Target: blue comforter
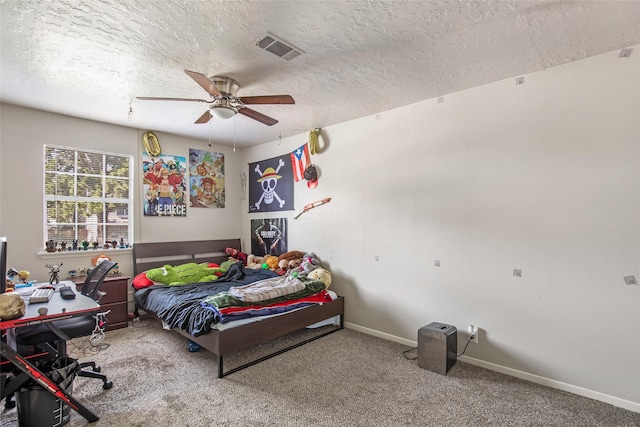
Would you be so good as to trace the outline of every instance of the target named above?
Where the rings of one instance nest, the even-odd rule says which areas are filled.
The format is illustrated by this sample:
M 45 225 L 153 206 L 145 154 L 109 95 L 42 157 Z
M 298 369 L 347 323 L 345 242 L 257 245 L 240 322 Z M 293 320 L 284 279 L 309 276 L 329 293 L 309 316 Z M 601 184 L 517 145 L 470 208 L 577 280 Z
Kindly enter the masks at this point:
M 212 323 L 218 322 L 217 314 L 213 311 L 203 307 L 200 303 L 203 299 L 223 291 L 228 291 L 231 287 L 249 284 L 261 280 L 279 276 L 274 272 L 264 269 L 244 269 L 244 265 L 240 262 L 232 265 L 226 273 L 215 281 L 178 286 L 156 285 L 138 290 L 135 294 L 135 302 L 138 307 L 148 312 L 152 312 L 172 328 L 179 328 L 195 336 L 205 334 L 210 331 Z

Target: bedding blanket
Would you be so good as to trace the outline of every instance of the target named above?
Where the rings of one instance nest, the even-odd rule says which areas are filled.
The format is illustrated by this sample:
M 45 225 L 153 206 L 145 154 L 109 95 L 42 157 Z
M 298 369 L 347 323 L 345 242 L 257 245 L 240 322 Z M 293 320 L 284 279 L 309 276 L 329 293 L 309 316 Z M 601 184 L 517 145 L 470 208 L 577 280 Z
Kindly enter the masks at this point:
M 215 312 L 202 306 L 199 302 L 212 295 L 229 290 L 232 286 L 246 285 L 257 281 L 279 276 L 278 274 L 266 269 L 244 269 L 243 263 L 234 263 L 225 274 L 213 282 L 190 284 L 180 286 L 156 285 L 138 290 L 135 294 L 136 304 L 143 310 L 153 312 L 171 328 L 180 328 L 195 336 L 205 334 L 210 331 L 212 323 L 218 320 Z
M 232 287 L 229 291 L 231 295 L 245 302 L 259 302 L 286 295 L 297 292 L 305 288 L 305 285 L 296 277 L 287 275 L 268 279 L 255 282 L 248 285 Z

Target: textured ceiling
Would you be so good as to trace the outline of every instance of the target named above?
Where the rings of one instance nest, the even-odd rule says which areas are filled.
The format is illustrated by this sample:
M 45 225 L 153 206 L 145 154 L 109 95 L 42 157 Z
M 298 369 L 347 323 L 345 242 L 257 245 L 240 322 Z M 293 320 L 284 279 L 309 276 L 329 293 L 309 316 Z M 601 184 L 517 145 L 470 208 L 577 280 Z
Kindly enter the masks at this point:
M 357 118 L 510 77 L 521 75 L 640 43 L 640 2 L 636 1 L 296 1 L 226 1 L 152 0 L 26 1 L 1 0 L 1 101 L 9 103 L 141 129 L 167 132 L 226 145 L 251 146 Z M 251 108 L 281 121 L 270 127 L 239 114 L 228 121 L 212 120 L 207 124 L 193 124 L 206 109 L 206 104 L 191 102 L 139 101 L 136 96 L 208 98 L 206 92 L 184 73 L 184 69 L 235 78 L 241 85 L 237 96 L 290 94 L 297 105 L 258 105 Z M 268 31 L 306 52 L 290 62 L 255 47 L 253 43 Z M 129 106 L 134 112 L 128 121 Z

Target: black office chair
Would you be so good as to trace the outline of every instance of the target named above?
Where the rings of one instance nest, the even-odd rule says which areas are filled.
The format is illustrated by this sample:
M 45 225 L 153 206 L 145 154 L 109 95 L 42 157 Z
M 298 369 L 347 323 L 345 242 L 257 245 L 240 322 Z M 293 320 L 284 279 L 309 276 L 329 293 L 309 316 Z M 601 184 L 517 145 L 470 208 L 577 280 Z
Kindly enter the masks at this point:
M 37 348 L 48 353 L 47 357 L 58 358 L 67 356 L 67 341 L 74 338 L 92 336 L 97 324 L 95 315 L 87 315 L 51 322 L 63 335 L 58 334 L 44 324 L 20 328 L 16 330 L 16 341 L 19 351 L 23 348 Z M 98 302 L 104 294 L 100 292 L 100 288 L 107 275 L 118 263 L 111 261 L 103 261 L 90 272 L 82 286 L 81 293 Z M 99 379 L 103 381 L 103 389 L 110 389 L 113 384 L 107 379 L 106 375 L 100 373 L 100 368 L 94 361 L 80 363 L 80 369 L 77 375 L 79 376 Z M 91 370 L 84 370 L 84 368 L 91 368 Z

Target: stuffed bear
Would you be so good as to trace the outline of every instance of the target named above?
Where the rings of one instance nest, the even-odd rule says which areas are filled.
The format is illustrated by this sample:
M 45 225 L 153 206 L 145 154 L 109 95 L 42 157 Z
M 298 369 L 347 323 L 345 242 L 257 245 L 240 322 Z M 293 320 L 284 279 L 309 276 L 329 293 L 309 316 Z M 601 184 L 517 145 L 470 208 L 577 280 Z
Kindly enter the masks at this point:
M 262 265 L 265 261 L 265 257 L 260 257 L 253 254 L 249 254 L 247 258 L 247 267 L 253 269 L 261 269 Z
M 321 268 L 317 268 L 307 274 L 307 278 L 313 280 L 317 280 L 322 281 L 325 285 L 327 289 L 330 287 L 332 281 L 331 272 L 325 269 Z
M 194 263 L 188 263 L 176 266 L 166 265 L 162 267 L 151 269 L 146 272 L 147 278 L 155 282 L 173 286 L 178 285 L 182 285 L 190 283 L 205 282 L 216 280 L 219 275 L 225 271 L 221 268 L 211 268 L 205 263 L 200 264 Z

